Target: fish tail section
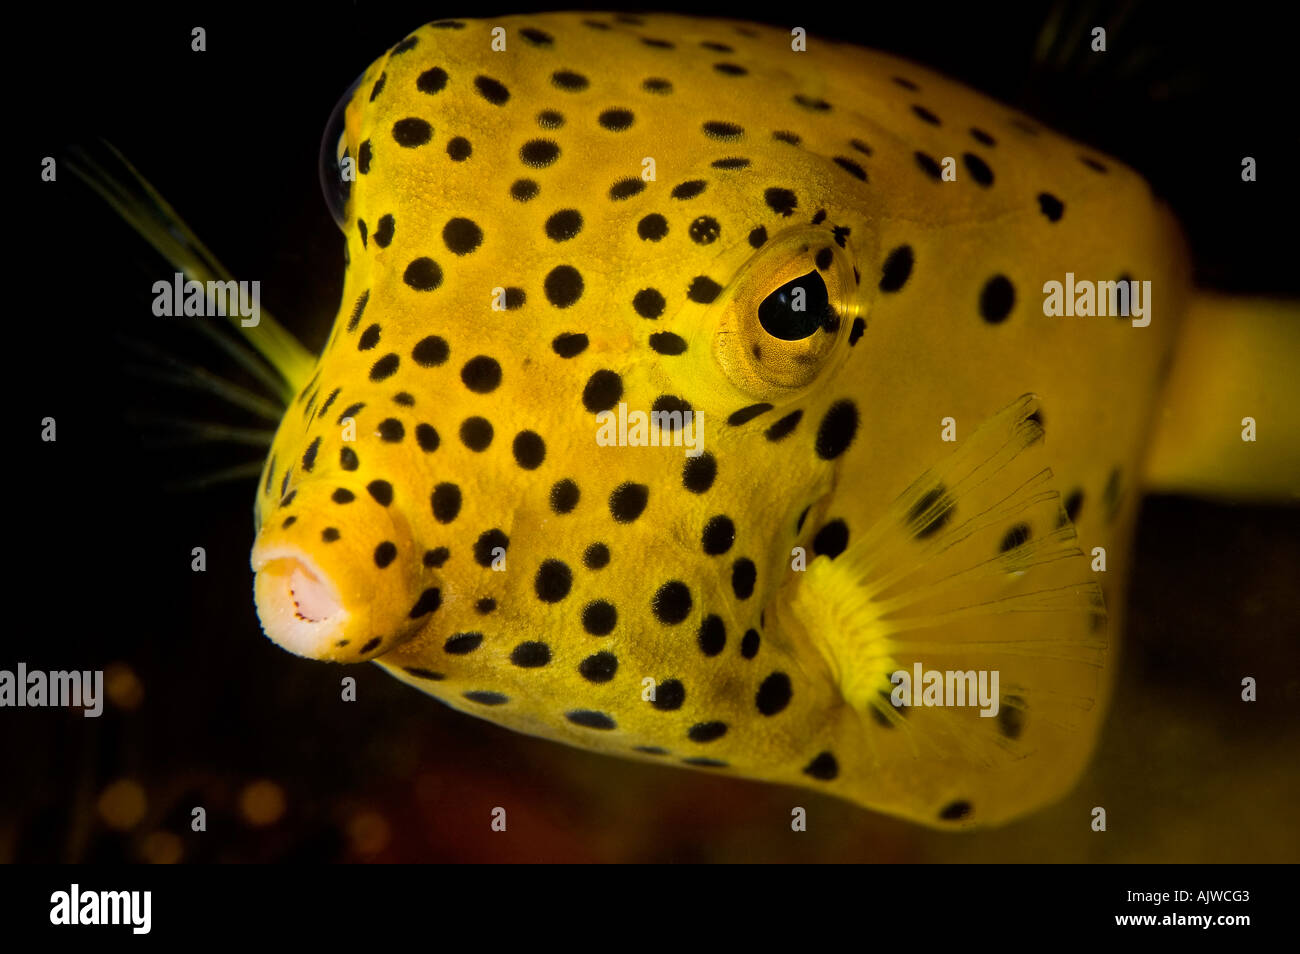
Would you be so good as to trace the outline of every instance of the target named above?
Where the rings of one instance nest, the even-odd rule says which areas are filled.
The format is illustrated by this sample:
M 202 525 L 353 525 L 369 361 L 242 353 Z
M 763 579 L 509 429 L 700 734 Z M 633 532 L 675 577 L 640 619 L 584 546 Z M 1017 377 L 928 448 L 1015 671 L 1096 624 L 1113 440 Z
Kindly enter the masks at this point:
M 92 147 L 73 146 L 66 165 L 111 207 L 162 256 L 188 279 L 203 284 L 233 282 L 232 276 L 153 187 L 110 143 L 102 142 Z M 241 317 L 232 313 L 228 318 L 241 344 L 223 338 L 222 347 L 253 375 L 270 388 L 285 407 L 307 382 L 317 359 L 263 309 L 259 309 L 259 319 L 255 325 L 245 325 Z
M 1145 479 L 1148 491 L 1273 502 L 1300 500 L 1300 302 L 1201 292 L 1193 296 L 1154 420 L 1154 436 L 1146 463 Z
M 1043 431 L 1037 398 L 1026 395 L 982 424 L 968 440 L 899 496 L 876 523 L 834 560 L 819 555 L 791 586 L 787 621 L 822 652 L 846 702 L 859 716 L 872 760 L 862 802 L 937 827 L 998 823 L 1061 795 L 1085 765 L 1097 731 L 1108 647 L 1108 619 L 1103 595 L 1041 458 Z

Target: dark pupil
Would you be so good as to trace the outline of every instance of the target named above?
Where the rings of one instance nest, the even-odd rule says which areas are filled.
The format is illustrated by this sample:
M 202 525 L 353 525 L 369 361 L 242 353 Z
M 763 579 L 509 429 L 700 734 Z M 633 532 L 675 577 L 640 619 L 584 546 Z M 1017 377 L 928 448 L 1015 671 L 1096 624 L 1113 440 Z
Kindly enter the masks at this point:
M 820 329 L 832 331 L 838 326 L 838 317 L 830 306 L 827 288 L 821 276 L 814 270 L 787 283 L 771 293 L 758 307 L 759 322 L 769 335 L 782 340 L 792 341 L 807 338 Z M 795 291 L 798 287 L 803 289 L 802 310 L 795 310 Z

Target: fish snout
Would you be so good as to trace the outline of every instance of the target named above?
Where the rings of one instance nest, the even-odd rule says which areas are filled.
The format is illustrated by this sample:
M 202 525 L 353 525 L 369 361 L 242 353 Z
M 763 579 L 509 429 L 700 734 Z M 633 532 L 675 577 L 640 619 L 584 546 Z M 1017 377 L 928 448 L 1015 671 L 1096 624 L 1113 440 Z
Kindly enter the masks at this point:
M 330 485 L 323 488 L 299 486 L 290 514 L 282 507 L 259 530 L 250 558 L 255 575 L 254 592 L 256 606 L 265 635 L 281 647 L 299 656 L 344 663 L 370 661 L 415 636 L 440 598 L 417 556 L 409 525 L 396 507 L 369 508 L 363 494 Z M 345 508 L 337 502 L 350 496 Z

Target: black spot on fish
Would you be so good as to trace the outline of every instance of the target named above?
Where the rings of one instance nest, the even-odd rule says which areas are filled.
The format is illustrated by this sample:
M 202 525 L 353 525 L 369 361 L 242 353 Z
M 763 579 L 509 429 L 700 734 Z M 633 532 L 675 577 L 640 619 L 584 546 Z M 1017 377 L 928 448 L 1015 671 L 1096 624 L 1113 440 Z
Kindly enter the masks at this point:
M 654 697 L 651 703 L 654 708 L 660 711 L 674 711 L 681 708 L 685 700 L 686 694 L 684 686 L 678 679 L 668 679 L 660 683 L 655 689 Z
M 638 224 L 637 233 L 641 239 L 658 242 L 668 233 L 668 223 L 664 216 L 657 213 L 653 213 L 642 218 Z
M 551 511 L 557 515 L 565 515 L 572 512 L 576 507 L 580 498 L 580 490 L 576 482 L 566 478 L 555 483 L 551 488 L 549 495 L 549 504 Z
M 441 285 L 443 276 L 441 268 L 431 258 L 421 257 L 412 261 L 407 267 L 404 273 L 404 281 L 410 287 L 418 291 L 432 291 Z
M 544 642 L 536 641 L 526 641 L 515 646 L 511 653 L 510 659 L 512 664 L 521 668 L 537 668 L 547 665 L 551 659 L 551 653 L 549 648 Z
M 414 347 L 412 351 L 412 358 L 416 364 L 422 367 L 432 367 L 440 365 L 446 361 L 449 355 L 449 347 L 446 341 L 439 336 L 433 335 L 421 339 Z
M 544 281 L 544 290 L 547 298 L 556 308 L 565 308 L 574 304 L 581 296 L 584 289 L 584 284 L 580 273 L 570 265 L 560 265 L 551 270 Z
M 732 568 L 731 584 L 735 597 L 739 600 L 745 600 L 752 596 L 756 581 L 757 571 L 754 562 L 745 556 L 734 562 Z
M 565 713 L 566 718 L 573 724 L 588 728 L 602 730 L 612 730 L 616 728 L 616 723 L 614 719 L 605 713 L 591 710 L 572 710 Z
M 670 194 L 671 198 L 682 200 L 688 200 L 696 197 L 705 191 L 707 184 L 704 180 L 690 180 L 679 184 L 672 189 Z
M 991 277 L 982 288 L 979 300 L 979 309 L 981 317 L 990 324 L 1000 323 L 1009 315 L 1015 304 L 1015 292 L 1012 283 L 1003 274 Z
M 622 378 L 614 371 L 603 369 L 593 373 L 586 383 L 582 396 L 583 405 L 589 412 L 596 413 L 609 410 L 616 406 L 623 394 Z
M 1006 532 L 999 545 L 999 552 L 1004 553 L 1021 546 L 1031 538 L 1031 532 L 1029 526 L 1022 522 L 1014 525 Z
M 548 603 L 560 602 L 569 594 L 572 584 L 572 572 L 566 564 L 556 559 L 546 559 L 539 567 L 534 580 L 534 590 L 539 600 Z
M 577 236 L 583 227 L 583 219 L 581 213 L 575 209 L 563 209 L 552 214 L 544 224 L 544 229 L 548 237 L 555 242 L 561 242 L 569 240 Z
M 838 775 L 839 769 L 837 761 L 831 752 L 823 752 L 818 755 L 802 770 L 804 774 L 822 781 L 834 780 Z
M 609 498 L 609 510 L 614 520 L 619 523 L 631 523 L 641 516 L 645 509 L 648 501 L 649 489 L 647 485 L 630 482 L 625 482 L 612 491 Z
M 924 519 L 924 523 L 915 530 L 916 539 L 926 539 L 944 527 L 952 517 L 954 504 L 947 496 L 946 488 L 942 485 L 938 485 L 921 497 L 908 513 L 907 522 L 912 525 Z
M 1052 222 L 1056 222 L 1060 220 L 1063 215 L 1064 205 L 1059 199 L 1049 193 L 1043 192 L 1037 197 L 1041 212 Z
M 716 219 L 710 216 L 701 216 L 692 221 L 688 229 L 688 233 L 692 241 L 700 245 L 712 244 L 720 236 L 721 226 Z
M 710 304 L 722 290 L 722 286 L 708 277 L 701 275 L 693 279 L 687 291 L 687 296 L 691 301 L 702 304 Z
M 727 730 L 726 724 L 720 721 L 713 721 L 709 722 L 697 723 L 688 730 L 688 738 L 692 741 L 698 743 L 705 743 L 713 741 L 725 735 Z
M 773 409 L 773 405 L 766 403 L 759 403 L 739 409 L 728 416 L 727 423 L 731 426 L 740 426 Z
M 697 644 L 704 655 L 710 657 L 720 654 L 726 646 L 726 630 L 724 621 L 718 615 L 711 614 L 702 619 L 697 635 Z
M 978 155 L 968 152 L 963 154 L 963 160 L 969 173 L 976 183 L 986 188 L 992 185 L 994 180 L 994 174 L 988 165 Z
M 482 452 L 489 446 L 493 438 L 494 432 L 491 423 L 484 418 L 476 416 L 467 419 L 462 423 L 459 433 L 462 443 L 471 450 L 477 452 Z
M 710 138 L 723 141 L 734 141 L 740 139 L 744 134 L 744 129 L 737 124 L 723 121 L 707 121 L 702 126 L 703 133 Z
M 1121 470 L 1117 467 L 1111 471 L 1104 489 L 1102 497 L 1106 512 L 1106 518 L 1108 522 L 1112 522 L 1118 514 L 1121 501 Z
M 521 162 L 533 168 L 544 168 L 550 166 L 560 157 L 560 146 L 550 139 L 535 139 L 527 142 L 520 148 L 519 154 Z
M 433 133 L 433 128 L 428 122 L 422 119 L 412 117 L 399 120 L 392 126 L 392 137 L 397 144 L 406 148 L 415 148 L 425 144 L 431 140 Z
M 423 668 L 413 667 L 403 667 L 405 671 L 417 677 L 433 681 L 440 681 L 445 679 L 445 675 L 440 673 Z
M 1009 739 L 1018 739 L 1022 733 L 1024 717 L 1024 699 L 1018 696 L 1007 696 L 1002 699 L 997 717 L 999 729 L 1003 736 Z
M 942 180 L 942 169 L 939 163 L 932 156 L 920 151 L 915 151 L 914 157 L 920 169 L 937 182 Z
M 846 523 L 840 518 L 826 523 L 816 534 L 813 541 L 813 550 L 816 555 L 824 555 L 832 559 L 838 556 L 848 547 L 849 533 Z
M 542 464 L 545 458 L 545 443 L 542 437 L 529 429 L 518 433 L 511 448 L 517 464 L 524 470 L 534 470 Z
M 520 29 L 520 34 L 531 44 L 537 46 L 549 46 L 553 45 L 553 40 L 552 36 L 539 29 L 529 27 Z
M 787 707 L 792 697 L 793 692 L 791 682 L 787 674 L 778 671 L 772 673 L 762 682 L 755 698 L 755 703 L 760 713 L 768 717 L 778 714 Z
M 512 197 L 516 200 L 522 202 L 526 202 L 536 197 L 540 190 L 538 184 L 534 181 L 530 179 L 519 179 L 512 184 L 510 192 Z
M 449 654 L 456 655 L 466 655 L 479 647 L 483 640 L 483 634 L 476 632 L 458 633 L 448 637 L 444 644 L 444 651 Z
M 651 348 L 658 353 L 668 356 L 675 356 L 684 353 L 687 349 L 687 342 L 679 336 L 670 332 L 659 332 L 649 336 L 648 342 Z
M 589 82 L 585 76 L 569 70 L 561 70 L 553 73 L 551 79 L 553 85 L 560 89 L 571 92 L 579 92 L 588 88 Z
M 803 415 L 803 410 L 795 410 L 772 424 L 765 432 L 766 439 L 771 442 L 778 442 L 791 434 L 797 426 Z
M 314 466 L 321 442 L 322 438 L 318 436 L 311 443 L 304 452 L 301 463 L 302 467 L 305 472 L 310 473 Z
M 647 288 L 639 291 L 633 298 L 633 308 L 641 317 L 649 319 L 656 319 L 662 314 L 666 306 L 666 302 L 662 294 L 657 289 Z
M 1084 494 L 1082 489 L 1077 488 L 1069 493 L 1064 502 L 1064 513 L 1066 518 L 1071 522 L 1077 523 L 1079 514 L 1084 500 Z
M 645 190 L 646 184 L 641 178 L 630 174 L 629 177 L 615 182 L 610 188 L 610 198 L 615 201 L 620 201 L 624 199 L 629 199 Z
M 441 596 L 439 588 L 435 587 L 426 588 L 412 608 L 408 615 L 410 619 L 418 619 L 435 611 L 441 606 Z
M 479 247 L 483 240 L 483 233 L 481 228 L 472 220 L 462 217 L 456 217 L 449 220 L 443 228 L 443 239 L 448 249 L 456 255 L 461 256 L 469 254 Z
M 598 124 L 610 131 L 623 131 L 631 127 L 634 122 L 634 114 L 628 109 L 609 109 L 602 112 L 598 117 Z
M 473 546 L 473 554 L 476 563 L 485 568 L 490 568 L 495 557 L 493 551 L 499 549 L 505 552 L 509 545 L 509 537 L 499 529 L 495 528 L 482 533 Z
M 941 120 L 933 112 L 918 104 L 912 106 L 913 113 L 926 122 L 936 126 L 941 125 Z
M 436 450 L 440 444 L 440 437 L 435 428 L 428 424 L 423 422 L 418 424 L 415 430 L 417 442 L 421 449 L 426 452 L 432 452 Z
M 764 196 L 766 204 L 776 213 L 786 217 L 790 217 L 798 206 L 798 201 L 794 192 L 788 189 L 777 187 L 765 189 Z
M 431 507 L 435 518 L 439 523 L 448 524 L 455 520 L 459 514 L 462 503 L 462 494 L 458 485 L 448 482 L 442 482 L 436 486 L 431 496 Z
M 817 455 L 826 460 L 834 459 L 845 452 L 855 437 L 858 427 L 858 412 L 855 404 L 849 400 L 840 400 L 831 406 L 824 416 L 819 426 L 815 447 Z
M 478 355 L 466 362 L 461 371 L 461 377 L 464 384 L 470 391 L 480 394 L 490 393 L 498 387 L 502 379 L 502 371 L 499 363 L 494 359 L 488 356 Z
M 824 112 L 832 110 L 831 104 L 822 99 L 805 96 L 801 94 L 798 94 L 793 97 L 795 103 L 807 109 L 817 112 Z
M 833 161 L 843 169 L 856 178 L 862 181 L 867 181 L 867 173 L 858 163 L 853 160 L 846 157 L 836 156 Z
M 614 629 L 617 622 L 617 612 L 614 605 L 604 600 L 596 600 L 586 605 L 582 612 L 582 622 L 584 630 L 590 635 L 600 637 L 608 635 Z M 588 547 L 588 553 L 584 555 L 584 564 L 591 568 L 591 561 L 587 558 L 592 548 Z M 606 549 L 606 562 L 608 557 Z
M 706 452 L 695 458 L 688 458 L 683 467 L 682 483 L 685 489 L 696 494 L 702 494 L 710 489 L 715 479 L 717 470 L 716 460 L 711 453 Z
M 432 95 L 442 91 L 446 86 L 448 79 L 448 73 L 440 67 L 434 67 L 425 71 L 418 76 L 416 82 L 417 89 L 421 92 Z
M 562 333 L 555 338 L 552 343 L 552 350 L 562 358 L 571 358 L 581 353 L 588 347 L 589 341 L 587 335 L 580 333 Z
M 964 800 L 951 802 L 940 811 L 939 816 L 942 820 L 949 821 L 955 821 L 962 820 L 970 816 L 972 809 L 971 803 Z
M 593 683 L 603 683 L 612 680 L 616 674 L 618 666 L 617 658 L 613 653 L 606 651 L 601 651 L 583 659 L 578 667 L 579 674 L 586 680 Z
M 592 543 L 584 550 L 583 559 L 584 566 L 592 571 L 602 569 L 610 563 L 610 550 L 604 543 Z
M 661 585 L 652 599 L 652 610 L 656 618 L 662 623 L 669 625 L 679 624 L 690 614 L 692 599 L 689 589 L 685 583 L 673 580 Z

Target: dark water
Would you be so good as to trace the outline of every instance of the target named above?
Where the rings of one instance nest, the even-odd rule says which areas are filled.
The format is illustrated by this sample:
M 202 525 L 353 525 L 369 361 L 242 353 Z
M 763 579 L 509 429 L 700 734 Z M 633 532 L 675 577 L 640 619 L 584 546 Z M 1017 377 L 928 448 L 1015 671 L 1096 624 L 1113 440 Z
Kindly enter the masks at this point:
M 251 482 L 180 495 L 163 488 L 176 479 L 255 458 L 253 450 L 147 446 L 151 429 L 137 420 L 162 414 L 257 425 L 198 397 L 129 374 L 138 361 L 119 339 L 137 339 L 240 380 L 238 372 L 191 335 L 151 320 L 152 281 L 171 272 L 68 175 L 40 184 L 34 171 L 42 157 L 104 135 L 132 159 L 239 278 L 261 279 L 264 306 L 318 349 L 332 320 L 342 281 L 341 241 L 316 182 L 316 155 L 325 120 L 344 88 L 383 49 L 428 18 L 427 7 L 362 12 L 325 3 L 299 22 L 263 12 L 141 15 L 37 13 L 17 71 L 9 399 L 19 448 L 9 447 L 10 605 L 0 667 L 101 668 L 117 662 L 143 687 L 133 709 L 111 704 L 99 720 L 57 710 L 5 710 L 0 716 L 0 860 L 1300 860 L 1300 515 L 1295 508 L 1234 506 L 1163 497 L 1145 503 L 1116 698 L 1097 755 L 1082 783 L 1060 804 L 1002 830 L 961 837 L 931 833 L 814 794 L 619 761 L 519 736 L 445 708 L 370 667 L 356 667 L 359 701 L 338 702 L 339 670 L 285 655 L 259 634 L 246 555 L 252 541 Z M 1260 13 L 1202 19 L 1156 5 L 1099 5 L 1112 53 L 1032 64 L 1046 7 L 873 9 L 856 23 L 823 15 L 798 21 L 818 32 L 894 50 L 960 78 L 1139 168 L 1174 206 L 1187 227 L 1202 280 L 1226 289 L 1300 295 L 1290 244 L 1277 238 L 1300 204 L 1288 165 L 1294 88 L 1281 27 Z M 1261 180 L 1245 188 L 1237 173 L 1241 155 L 1257 156 Z M 42 445 L 35 422 L 58 419 L 59 442 Z M 1240 678 L 1260 679 L 1260 702 L 1239 701 Z M 809 808 L 809 832 L 789 830 L 792 804 Z M 489 830 L 493 806 L 507 806 L 508 837 Z M 208 29 L 208 52 L 189 52 L 189 28 Z M 208 834 L 189 832 L 190 808 L 203 804 Z M 1090 807 L 1104 805 L 1109 832 L 1086 827 Z M 191 548 L 206 547 L 208 569 L 190 571 Z M 119 676 L 117 696 L 133 704 L 131 677 Z

